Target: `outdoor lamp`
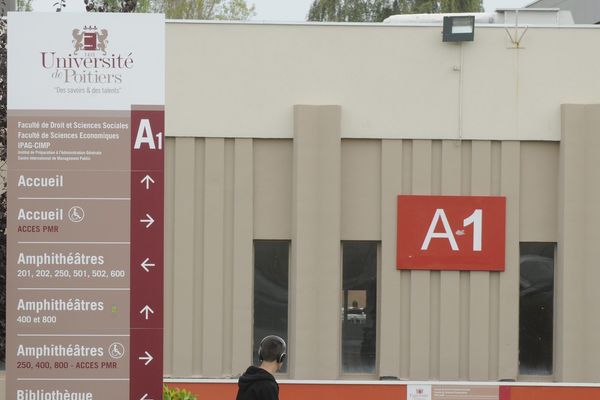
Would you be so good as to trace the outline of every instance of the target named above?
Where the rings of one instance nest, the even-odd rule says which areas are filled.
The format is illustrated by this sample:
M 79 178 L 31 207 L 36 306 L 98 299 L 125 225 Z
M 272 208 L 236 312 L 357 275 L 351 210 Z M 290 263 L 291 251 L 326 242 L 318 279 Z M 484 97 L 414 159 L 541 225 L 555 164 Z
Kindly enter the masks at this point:
M 443 42 L 451 42 L 474 41 L 474 29 L 475 17 L 466 15 L 467 16 L 444 16 L 443 21 Z

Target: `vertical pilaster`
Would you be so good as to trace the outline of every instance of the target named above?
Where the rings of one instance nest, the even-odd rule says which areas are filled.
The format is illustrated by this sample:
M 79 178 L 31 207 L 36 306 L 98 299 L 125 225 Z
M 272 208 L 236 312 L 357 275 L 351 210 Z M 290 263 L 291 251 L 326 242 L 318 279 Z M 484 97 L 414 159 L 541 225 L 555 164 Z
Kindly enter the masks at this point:
M 501 147 L 501 195 L 506 196 L 506 264 L 505 271 L 499 276 L 499 301 L 498 364 L 498 374 L 497 379 L 516 379 L 518 372 L 519 317 L 519 291 L 520 269 L 519 256 L 520 258 L 519 243 L 520 200 L 520 141 L 503 141 Z
M 341 281 L 340 248 L 341 182 L 341 108 L 337 106 L 314 106 L 296 105 L 294 109 L 294 132 L 292 218 L 291 295 L 291 312 L 290 363 L 291 377 L 297 379 L 334 379 L 339 376 L 340 352 L 340 299 Z
M 194 165 L 194 138 L 176 138 L 175 143 L 175 155 L 174 166 L 175 176 L 174 189 L 175 193 L 174 204 L 174 226 L 178 227 L 174 230 L 173 247 L 173 285 L 178 289 L 173 292 L 172 310 L 173 336 L 173 348 L 172 359 L 174 360 L 172 372 L 173 376 L 185 376 L 192 373 L 193 365 L 193 352 L 189 351 L 193 345 L 194 339 L 193 318 L 189 317 L 194 314 L 194 303 L 189 300 L 189 293 L 193 293 L 194 285 L 194 217 L 195 185 L 189 183 L 194 181 L 194 169 L 188 166 Z
M 440 358 L 440 380 L 458 380 L 459 376 L 460 322 L 460 271 L 441 271 L 440 298 Z M 461 187 L 461 141 L 442 141 L 442 168 L 441 195 L 460 195 Z
M 584 294 L 581 289 L 585 283 L 585 242 L 580 235 L 585 223 L 585 209 L 586 163 L 585 156 L 586 137 L 585 107 L 577 105 L 562 105 L 562 132 L 559 161 L 559 238 L 555 276 L 557 286 L 555 290 L 557 319 L 555 337 L 555 352 L 556 378 L 563 381 L 578 380 L 585 350 L 581 338 L 581 333 L 585 329 L 584 317 Z
M 401 272 L 396 269 L 397 203 L 397 197 L 402 191 L 402 162 L 403 140 L 382 140 L 381 173 L 381 236 L 382 240 L 381 249 L 381 303 L 379 338 L 379 376 L 390 376 L 401 377 L 400 359 L 409 357 L 401 351 L 401 320 L 400 315 L 401 293 Z
M 469 334 L 469 379 L 474 380 L 487 380 L 489 375 L 489 351 L 490 337 L 489 333 L 490 327 L 489 319 L 490 303 L 490 271 L 471 271 L 470 275 Z M 489 195 L 491 190 L 491 143 L 487 141 L 472 141 L 472 150 L 471 189 L 471 195 Z
M 584 351 L 585 359 L 582 365 L 583 370 L 580 379 L 587 382 L 600 382 L 600 347 L 598 343 L 598 333 L 600 329 L 600 315 L 595 310 L 600 301 L 600 292 L 597 287 L 600 280 L 600 268 L 598 268 L 598 260 L 600 260 L 600 228 L 600 186 L 596 183 L 600 182 L 600 159 L 598 155 L 600 151 L 600 137 L 598 133 L 600 129 L 600 105 L 586 105 L 586 144 L 585 149 L 586 169 L 586 202 L 585 219 L 586 225 L 582 235 L 586 245 L 586 258 L 584 280 L 584 291 L 585 295 L 584 302 L 581 312 L 584 316 L 584 320 L 586 325 L 583 334 Z
M 252 301 L 252 285 L 248 283 L 253 281 L 253 161 L 253 139 L 235 139 L 234 174 L 234 212 L 233 263 L 233 307 L 232 374 L 241 373 L 252 362 Z
M 203 375 L 208 376 L 219 376 L 222 372 L 223 330 L 223 298 L 224 280 L 223 276 L 224 250 L 224 198 L 225 178 L 224 174 L 225 144 L 223 138 L 207 138 L 205 145 L 205 159 L 204 234 L 204 271 L 202 291 L 202 300 L 203 323 L 202 341 Z
M 429 379 L 430 373 L 431 327 L 431 271 L 423 270 L 411 270 L 410 275 L 410 364 L 409 377 L 414 380 L 422 380 Z M 412 194 L 419 195 L 426 195 L 431 194 L 432 158 L 432 140 L 414 140 L 412 150 Z

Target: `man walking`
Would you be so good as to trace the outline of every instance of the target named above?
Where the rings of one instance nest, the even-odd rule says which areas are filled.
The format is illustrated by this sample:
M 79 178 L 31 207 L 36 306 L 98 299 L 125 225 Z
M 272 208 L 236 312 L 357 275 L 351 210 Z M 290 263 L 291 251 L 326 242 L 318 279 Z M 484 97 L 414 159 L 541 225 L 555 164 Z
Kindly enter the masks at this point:
M 238 380 L 238 392 L 236 400 L 278 400 L 279 388 L 274 375 L 283 365 L 286 358 L 286 343 L 280 336 L 270 335 L 262 339 L 258 352 L 260 363 L 259 367 L 250 366 Z

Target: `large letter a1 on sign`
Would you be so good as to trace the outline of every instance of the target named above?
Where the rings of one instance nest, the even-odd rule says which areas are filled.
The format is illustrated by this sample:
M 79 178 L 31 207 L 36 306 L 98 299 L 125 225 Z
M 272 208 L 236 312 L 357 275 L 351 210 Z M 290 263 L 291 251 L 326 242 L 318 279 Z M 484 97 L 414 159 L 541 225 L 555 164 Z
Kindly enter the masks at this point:
M 467 270 L 504 271 L 505 265 L 505 198 L 490 196 L 415 196 L 399 195 L 398 200 L 397 243 L 397 269 L 443 270 Z

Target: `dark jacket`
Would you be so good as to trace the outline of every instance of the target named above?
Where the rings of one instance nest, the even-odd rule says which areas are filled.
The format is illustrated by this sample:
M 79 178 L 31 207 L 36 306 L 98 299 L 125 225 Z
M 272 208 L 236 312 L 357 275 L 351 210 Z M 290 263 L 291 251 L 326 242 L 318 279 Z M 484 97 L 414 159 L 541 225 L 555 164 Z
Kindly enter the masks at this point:
M 251 365 L 238 380 L 238 392 L 236 400 L 278 400 L 279 388 L 275 378 L 270 373 L 263 369 L 252 366 Z

